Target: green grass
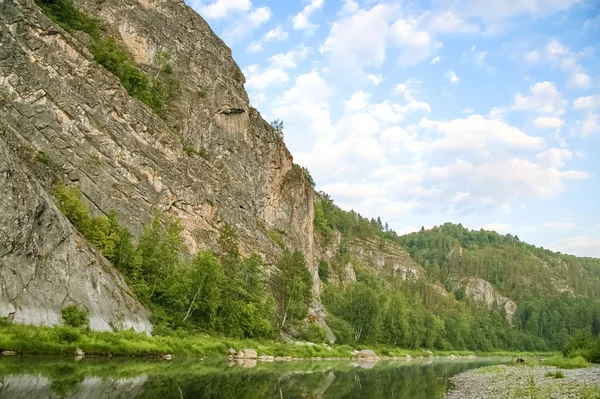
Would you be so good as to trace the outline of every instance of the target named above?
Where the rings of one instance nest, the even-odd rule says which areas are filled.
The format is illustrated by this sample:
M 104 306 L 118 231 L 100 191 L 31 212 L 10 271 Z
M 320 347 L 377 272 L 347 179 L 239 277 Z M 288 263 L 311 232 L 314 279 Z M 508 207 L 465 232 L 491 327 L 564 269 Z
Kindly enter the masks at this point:
M 225 357 L 229 348 L 239 349 L 246 348 L 255 349 L 259 355 L 264 354 L 269 356 L 303 358 L 319 357 L 324 358 L 349 358 L 353 350 L 370 349 L 380 356 L 393 357 L 405 357 L 408 353 L 412 358 L 422 357 L 426 358 L 430 355 L 421 349 L 405 349 L 382 345 L 359 345 L 355 347 L 347 345 L 317 345 L 311 346 L 267 340 L 237 339 L 197 334 L 178 334 L 174 332 L 172 336 L 149 336 L 131 331 L 104 332 L 90 331 L 86 329 L 65 326 L 45 327 L 0 322 L 0 351 L 7 350 L 15 351 L 21 354 L 40 354 L 47 355 L 56 354 L 71 355 L 79 348 L 89 355 L 108 356 L 159 356 L 163 354 L 169 354 L 196 357 Z M 463 356 L 474 353 L 457 351 L 453 354 Z M 447 356 L 445 352 L 434 352 L 434 356 Z M 490 354 L 478 354 L 486 357 Z
M 550 377 L 558 379 L 564 378 L 564 373 L 560 370 L 559 370 L 555 372 L 547 371 L 549 372 L 545 373 L 545 377 Z
M 584 368 L 588 367 L 592 364 L 581 356 L 577 356 L 572 358 L 566 358 L 562 356 L 555 356 L 544 360 L 542 364 L 553 366 L 564 369 L 571 369 Z
M 24 354 L 59 354 L 72 355 L 78 347 L 88 355 L 143 356 L 157 356 L 163 354 L 168 354 L 203 357 L 224 357 L 230 347 L 237 349 L 250 348 L 257 350 L 258 354 L 283 357 L 288 356 L 299 358 L 322 357 L 350 357 L 353 348 L 346 346 L 336 346 L 329 349 L 324 345 L 306 346 L 270 341 L 232 339 L 223 337 L 211 337 L 203 335 L 179 336 L 158 336 L 150 337 L 144 334 L 131 331 L 105 332 L 98 332 L 64 326 L 50 327 L 42 327 L 17 324 L 3 323 L 0 327 L 0 350 L 9 350 Z

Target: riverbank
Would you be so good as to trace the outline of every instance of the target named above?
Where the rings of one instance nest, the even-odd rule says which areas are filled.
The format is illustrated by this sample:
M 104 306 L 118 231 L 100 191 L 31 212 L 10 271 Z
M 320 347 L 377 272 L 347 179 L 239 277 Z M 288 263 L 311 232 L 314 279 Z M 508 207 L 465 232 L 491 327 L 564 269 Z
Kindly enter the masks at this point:
M 564 398 L 593 399 L 600 398 L 600 365 L 593 365 L 585 368 L 567 369 L 546 365 L 542 362 L 532 364 L 518 365 L 513 364 L 487 367 L 473 370 L 460 374 L 452 378 L 453 387 L 445 399 L 479 398 L 486 399 L 512 399 L 525 398 L 532 399 L 555 398 Z
M 508 352 L 478 353 L 467 351 L 431 351 L 423 349 L 405 349 L 382 345 L 358 346 L 318 344 L 308 342 L 287 342 L 217 337 L 200 334 L 191 335 L 182 333 L 170 336 L 149 336 L 131 331 L 99 332 L 69 327 L 42 327 L 2 322 L 0 326 L 0 352 L 7 351 L 19 354 L 74 355 L 79 350 L 87 355 L 102 356 L 139 356 L 156 357 L 166 355 L 189 357 L 207 357 L 214 358 L 228 356 L 230 347 L 236 350 L 247 348 L 255 350 L 258 356 L 263 355 L 280 359 L 328 359 L 353 358 L 357 357 L 357 351 L 372 350 L 375 355 L 382 358 L 420 358 L 443 357 L 457 358 L 479 356 L 517 357 L 517 353 Z

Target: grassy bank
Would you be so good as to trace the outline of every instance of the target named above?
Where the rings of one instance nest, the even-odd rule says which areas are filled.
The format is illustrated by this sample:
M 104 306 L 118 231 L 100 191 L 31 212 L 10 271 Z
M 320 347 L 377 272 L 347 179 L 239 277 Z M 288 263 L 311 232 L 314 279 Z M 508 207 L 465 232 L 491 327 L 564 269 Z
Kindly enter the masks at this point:
M 7 323 L 0 323 L 0 351 L 14 351 L 20 354 L 73 355 L 77 349 L 82 349 L 87 355 L 110 356 L 159 356 L 165 354 L 199 357 L 222 357 L 226 355 L 229 348 L 239 349 L 250 348 L 255 349 L 260 354 L 279 357 L 310 358 L 314 357 L 329 358 L 343 358 L 352 357 L 351 352 L 356 349 L 370 349 L 380 356 L 393 357 L 404 357 L 409 354 L 413 358 L 430 356 L 424 349 L 404 349 L 381 345 L 351 347 L 347 345 L 302 345 L 265 340 L 235 339 L 224 337 L 213 337 L 205 335 L 157 336 L 150 337 L 144 334 L 131 331 L 107 332 L 99 332 L 64 326 L 44 327 Z M 470 355 L 514 357 L 520 354 L 511 352 L 479 353 L 464 351 L 446 352 L 434 352 L 434 355 L 442 357 L 451 355 L 464 356 Z

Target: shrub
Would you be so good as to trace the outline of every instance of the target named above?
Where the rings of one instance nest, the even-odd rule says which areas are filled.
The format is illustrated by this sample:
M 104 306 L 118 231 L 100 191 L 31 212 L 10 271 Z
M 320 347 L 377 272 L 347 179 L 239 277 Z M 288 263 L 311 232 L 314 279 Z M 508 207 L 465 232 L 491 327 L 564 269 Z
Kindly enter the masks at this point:
M 323 260 L 319 262 L 318 267 L 318 273 L 319 277 L 324 283 L 328 283 L 329 273 L 329 266 L 327 262 Z
M 89 321 L 87 311 L 79 309 L 76 305 L 71 305 L 62 309 L 61 312 L 62 318 L 65 325 L 76 328 L 87 327 L 89 326 Z
M 335 344 L 351 344 L 355 343 L 354 336 L 355 338 L 355 332 L 352 326 L 346 321 L 340 318 L 330 315 L 327 319 L 327 325 L 331 328 L 336 338 Z
M 300 333 L 300 338 L 304 340 L 315 343 L 322 343 L 327 341 L 327 335 L 324 329 L 319 325 L 315 323 L 312 323 Z
M 74 31 L 82 31 L 87 33 L 94 38 L 98 38 L 101 30 L 99 22 L 95 19 L 91 18 L 76 8 L 72 0 L 36 0 L 36 4 L 41 8 L 43 12 L 62 28 L 71 33 Z

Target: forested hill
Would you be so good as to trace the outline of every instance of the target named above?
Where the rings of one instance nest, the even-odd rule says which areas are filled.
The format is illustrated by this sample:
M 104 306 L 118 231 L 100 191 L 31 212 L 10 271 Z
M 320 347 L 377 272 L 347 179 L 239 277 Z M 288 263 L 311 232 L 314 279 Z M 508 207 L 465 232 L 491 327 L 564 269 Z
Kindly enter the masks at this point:
M 355 212 L 347 212 L 336 206 L 327 194 L 321 193 L 316 210 L 315 223 L 317 230 L 326 236 L 334 229 L 342 232 L 342 241 L 377 240 L 401 245 L 423 270 L 424 276 L 418 281 L 396 285 L 387 281 L 372 279 L 368 283 L 372 288 L 415 299 L 409 313 L 422 305 L 428 317 L 434 317 L 429 322 L 432 327 L 438 322 L 444 327 L 443 342 L 452 347 L 467 347 L 473 349 L 508 348 L 531 349 L 561 349 L 569 336 L 580 330 L 587 330 L 595 335 L 600 332 L 600 259 L 578 257 L 557 253 L 522 242 L 518 237 L 510 234 L 502 235 L 492 231 L 472 230 L 450 223 L 399 237 L 379 219 L 368 219 Z M 382 331 L 393 329 L 392 322 L 387 327 L 383 321 Z M 327 288 L 324 303 L 330 308 Z M 403 329 L 411 330 L 411 320 Z M 505 317 L 511 321 L 513 325 L 502 321 Z

